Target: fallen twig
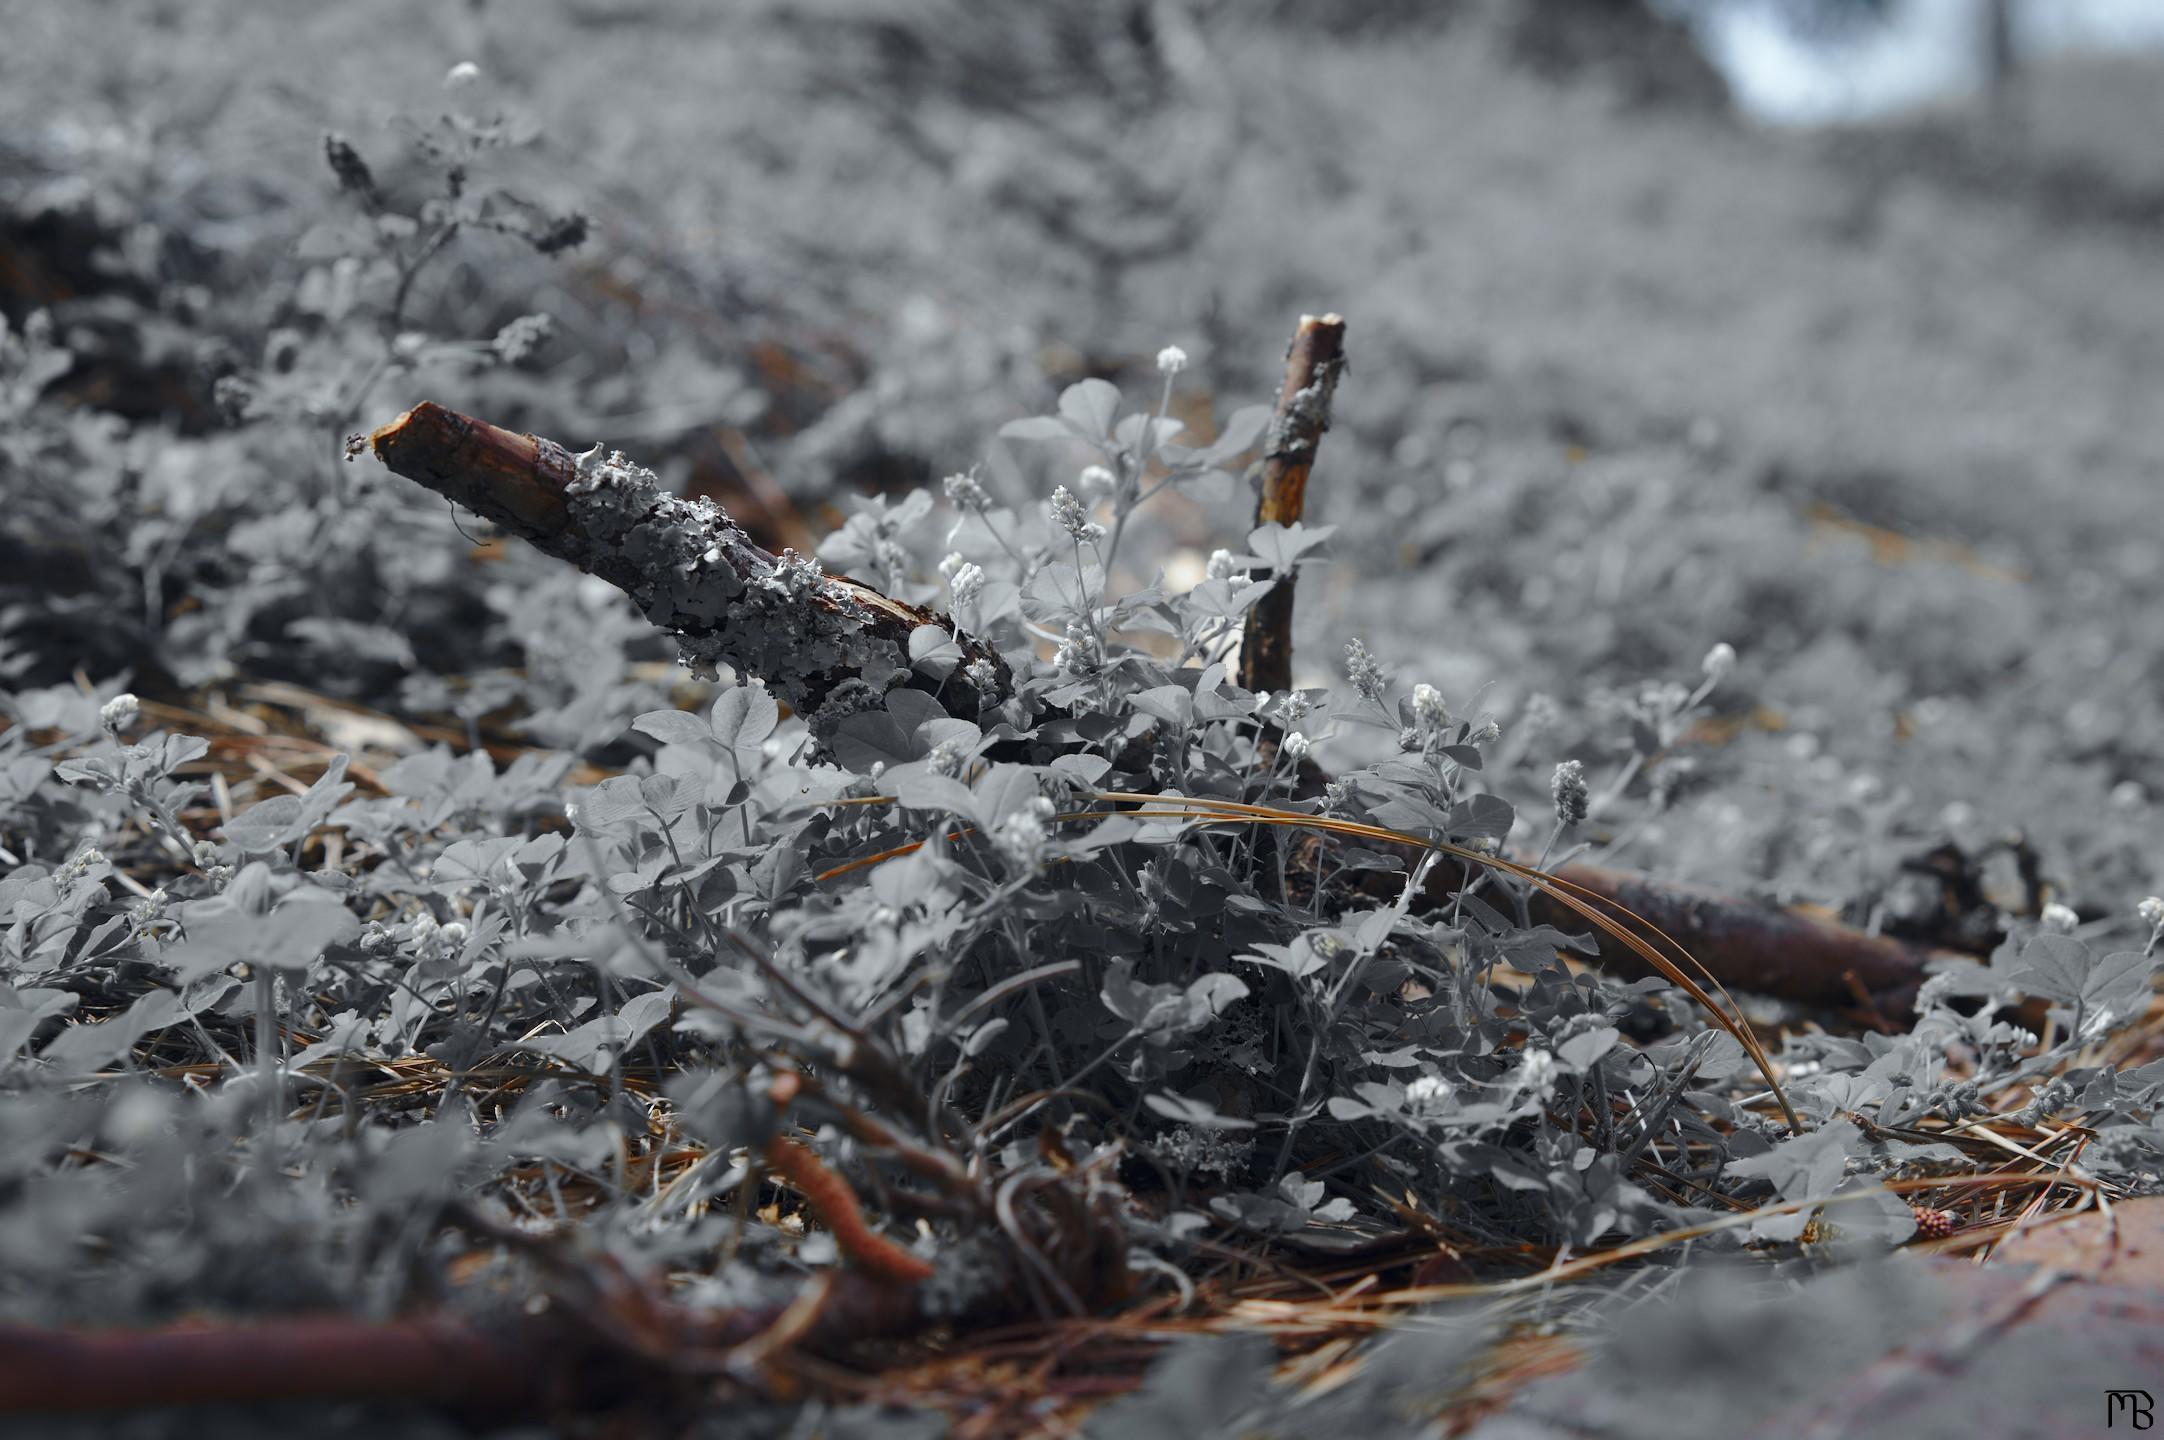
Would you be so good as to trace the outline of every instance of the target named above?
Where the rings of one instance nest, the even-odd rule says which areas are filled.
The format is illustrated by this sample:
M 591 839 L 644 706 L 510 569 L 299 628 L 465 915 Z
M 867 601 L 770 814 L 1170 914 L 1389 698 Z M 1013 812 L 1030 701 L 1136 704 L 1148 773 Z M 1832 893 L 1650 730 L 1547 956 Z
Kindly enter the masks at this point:
M 953 638 L 953 621 L 820 571 L 817 561 L 786 550 L 779 558 L 759 547 L 717 505 L 665 495 L 650 472 L 598 447 L 576 456 L 552 440 L 513 433 L 426 401 L 371 434 L 367 443 L 387 467 L 482 515 L 545 552 L 592 572 L 631 595 L 651 622 L 675 634 L 688 664 L 707 672 L 720 663 L 763 681 L 824 737 L 847 714 L 872 706 L 896 683 L 935 692 L 952 713 L 972 719 L 1012 694 L 1012 675 L 996 650 L 964 634 L 958 637 L 963 657 L 951 667 L 920 671 L 911 654 L 911 636 L 927 626 Z
M 1647 930 L 1674 943 L 1726 989 L 1756 993 L 1828 1010 L 1860 1011 L 1880 1022 L 1906 1020 L 1932 965 L 1942 962 L 1976 963 L 1975 955 L 1859 931 L 1818 907 L 1778 905 L 1633 872 L 1583 864 L 1564 864 L 1549 872 L 1557 881 L 1629 912 Z M 1655 973 L 1643 958 L 1613 936 L 1597 935 L 1601 968 L 1628 977 Z M 1582 918 L 1537 887 L 1530 898 L 1533 919 L 1568 931 L 1583 930 Z M 1447 904 L 1463 883 L 1464 871 L 1448 861 L 1431 872 L 1425 892 L 1428 904 Z
M 1883 1019 L 1909 1018 L 1917 992 L 1936 961 L 1974 962 L 1975 956 L 1859 931 L 1822 910 L 1743 899 L 1632 872 L 1576 864 L 1559 867 L 1555 875 L 1630 910 L 1682 945 L 1726 986 L 1836 1010 L 1857 1005 L 1859 989 Z M 1646 973 L 1642 964 L 1617 945 L 1602 943 L 1602 966 L 1623 973 Z M 1536 912 L 1551 921 L 1562 918 L 1545 899 L 1536 899 Z

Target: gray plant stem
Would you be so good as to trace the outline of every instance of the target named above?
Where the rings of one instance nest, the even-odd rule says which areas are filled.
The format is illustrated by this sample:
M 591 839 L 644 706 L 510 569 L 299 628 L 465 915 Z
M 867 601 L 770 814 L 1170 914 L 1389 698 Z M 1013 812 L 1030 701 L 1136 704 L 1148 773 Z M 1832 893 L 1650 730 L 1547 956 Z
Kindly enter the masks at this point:
M 274 973 L 269 965 L 259 962 L 253 967 L 256 992 L 256 1043 L 263 1107 L 265 1164 L 269 1163 L 270 1149 L 283 1109 L 283 1071 L 276 1011 L 276 986 Z

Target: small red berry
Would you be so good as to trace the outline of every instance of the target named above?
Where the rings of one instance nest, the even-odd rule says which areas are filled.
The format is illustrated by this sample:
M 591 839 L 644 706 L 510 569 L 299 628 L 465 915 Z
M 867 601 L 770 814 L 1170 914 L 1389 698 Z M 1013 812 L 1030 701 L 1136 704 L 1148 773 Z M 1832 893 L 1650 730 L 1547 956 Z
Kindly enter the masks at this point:
M 1950 1211 L 1919 1206 L 1911 1206 L 1919 1238 L 1930 1240 L 1942 1239 L 1951 1235 L 1959 1226 L 1958 1218 Z

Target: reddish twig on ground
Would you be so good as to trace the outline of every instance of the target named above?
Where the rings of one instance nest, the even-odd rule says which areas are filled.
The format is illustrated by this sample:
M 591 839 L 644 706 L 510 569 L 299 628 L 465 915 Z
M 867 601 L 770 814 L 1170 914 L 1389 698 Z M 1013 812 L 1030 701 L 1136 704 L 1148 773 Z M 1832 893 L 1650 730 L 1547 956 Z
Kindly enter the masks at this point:
M 556 1369 L 541 1333 L 491 1335 L 460 1315 L 440 1314 L 379 1323 L 340 1316 L 297 1316 L 238 1325 L 184 1325 L 149 1331 L 61 1331 L 22 1327 L 0 1328 L 0 1415 L 76 1413 L 204 1403 L 242 1404 L 289 1400 L 394 1400 L 418 1403 L 457 1403 L 504 1411 L 541 1401 Z
M 914 1284 L 931 1277 L 934 1266 L 871 1228 L 866 1222 L 854 1191 L 809 1148 L 781 1136 L 768 1141 L 763 1157 L 769 1170 L 799 1190 L 816 1218 L 834 1235 L 838 1248 L 851 1265 L 872 1278 L 898 1285 Z
M 793 1302 L 717 1313 L 683 1309 L 642 1293 L 634 1316 L 580 1316 L 567 1304 L 535 1314 L 483 1319 L 445 1310 L 385 1322 L 340 1315 L 295 1316 L 230 1324 L 191 1322 L 149 1330 L 63 1330 L 0 1326 L 0 1417 L 102 1412 L 194 1404 L 252 1404 L 299 1400 L 360 1400 L 448 1406 L 478 1417 L 507 1418 L 591 1405 L 674 1381 L 731 1373 L 742 1347 L 756 1347 L 787 1322 L 792 1346 L 812 1354 L 839 1354 L 858 1343 L 920 1330 L 927 1323 L 912 1290 L 860 1274 L 833 1274 L 809 1320 L 791 1322 Z

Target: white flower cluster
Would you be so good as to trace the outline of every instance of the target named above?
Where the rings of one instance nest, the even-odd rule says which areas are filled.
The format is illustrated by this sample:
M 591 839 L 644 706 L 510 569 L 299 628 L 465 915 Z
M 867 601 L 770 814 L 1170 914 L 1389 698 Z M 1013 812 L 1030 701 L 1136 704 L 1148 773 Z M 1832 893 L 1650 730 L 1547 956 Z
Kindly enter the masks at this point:
M 433 915 L 424 911 L 411 922 L 410 933 L 415 953 L 420 959 L 433 960 L 455 959 L 461 954 L 470 933 L 467 925 L 459 920 L 440 924 Z
M 1100 499 L 1110 495 L 1117 489 L 1118 478 L 1108 467 L 1093 464 L 1084 468 L 1078 475 L 1077 484 L 1083 496 L 1091 500 Z
M 1087 507 L 1066 485 L 1059 485 L 1048 502 L 1053 522 L 1077 541 L 1093 541 L 1104 537 L 1104 528 L 1089 521 Z
M 1311 743 L 1306 735 L 1296 730 L 1287 733 L 1282 740 L 1280 748 L 1283 755 L 1296 766 L 1310 753 Z
M 1449 1082 L 1436 1075 L 1421 1075 L 1408 1083 L 1405 1089 L 1405 1107 L 1415 1114 L 1434 1113 L 1445 1108 L 1455 1093 Z
M 946 477 L 943 483 L 944 491 L 948 500 L 959 508 L 980 511 L 990 507 L 990 498 L 984 487 L 972 474 L 958 473 Z
M 2044 933 L 2063 935 L 2070 935 L 2077 929 L 2080 923 L 2078 912 L 2057 900 L 2044 905 L 2039 918 L 2040 927 Z
M 987 577 L 981 567 L 973 563 L 963 562 L 948 578 L 953 604 L 957 608 L 971 605 L 982 593 Z
M 1411 705 L 1416 725 L 1425 735 L 1432 736 L 1440 732 L 1448 722 L 1449 716 L 1440 692 L 1433 685 L 1423 682 L 1415 685 L 1412 692 Z
M 958 741 L 950 739 L 937 744 L 926 756 L 926 764 L 933 774 L 947 778 L 959 778 L 964 767 L 965 749 Z
M 1051 801 L 1038 795 L 1021 808 L 1003 818 L 993 829 L 992 838 L 995 848 L 1017 867 L 1035 874 L 1043 868 L 1045 851 L 1050 839 L 1049 823 L 1055 812 Z
M 1384 692 L 1386 680 L 1381 666 L 1357 637 L 1346 645 L 1346 670 L 1349 679 L 1362 698 L 1379 702 Z
M 1074 675 L 1092 675 L 1097 669 L 1094 644 L 1089 632 L 1077 623 L 1070 622 L 1053 658 L 1055 665 L 1061 672 Z
M 150 934 L 165 920 L 165 910 L 169 900 L 168 892 L 161 886 L 135 902 L 128 908 L 132 932 L 139 938 Z
M 909 558 L 907 551 L 892 538 L 882 536 L 874 544 L 873 557 L 883 576 L 889 591 L 898 592 L 905 588 L 908 582 Z
M 2150 896 L 2143 899 L 2137 906 L 2137 916 L 2153 930 L 2164 930 L 2164 897 Z
M 1511 1089 L 1517 1097 L 1545 1097 L 1551 1092 L 1560 1068 L 1555 1056 L 1546 1049 L 1526 1049 L 1520 1067 L 1510 1078 Z
M 1188 367 L 1189 358 L 1184 350 L 1177 346 L 1166 346 L 1157 353 L 1156 360 L 1157 370 L 1168 376 L 1174 375 Z

